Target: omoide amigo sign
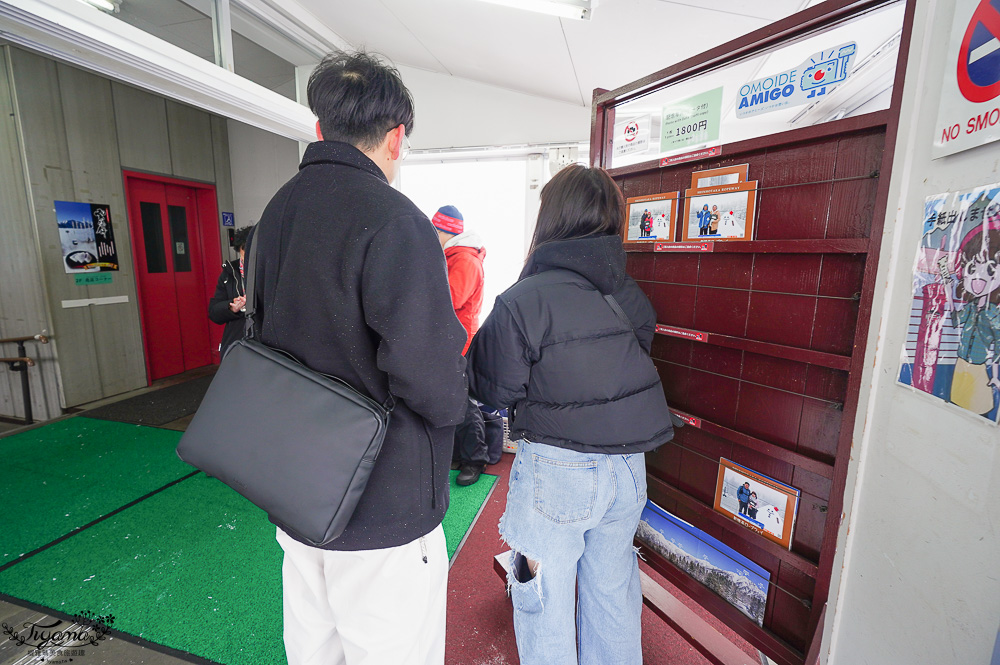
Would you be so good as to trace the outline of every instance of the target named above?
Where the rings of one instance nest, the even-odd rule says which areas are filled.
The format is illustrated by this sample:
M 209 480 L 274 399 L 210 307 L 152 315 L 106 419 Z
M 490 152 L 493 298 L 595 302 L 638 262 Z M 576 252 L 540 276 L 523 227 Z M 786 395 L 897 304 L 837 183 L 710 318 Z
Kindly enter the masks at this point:
M 1000 0 L 957 0 L 948 50 L 945 59 L 945 71 L 942 83 L 937 122 L 935 126 L 932 153 L 934 158 L 946 156 L 1000 139 Z
M 815 53 L 797 67 L 746 83 L 738 90 L 736 118 L 746 118 L 812 102 L 834 88 L 848 77 L 854 62 L 857 48 L 855 42 L 849 42 Z

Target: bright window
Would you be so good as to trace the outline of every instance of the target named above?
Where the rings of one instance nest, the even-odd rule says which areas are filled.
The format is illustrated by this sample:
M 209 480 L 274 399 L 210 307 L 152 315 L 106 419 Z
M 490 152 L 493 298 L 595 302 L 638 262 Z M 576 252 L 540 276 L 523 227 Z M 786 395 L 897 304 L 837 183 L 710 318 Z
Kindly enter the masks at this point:
M 523 158 L 506 161 L 456 162 L 434 163 L 404 163 L 398 183 L 399 187 L 429 218 L 443 205 L 454 205 L 463 214 L 466 231 L 473 231 L 482 238 L 487 251 L 484 263 L 485 280 L 483 308 L 480 319 L 481 323 L 491 310 L 496 297 L 516 281 L 523 266 L 526 250 L 526 191 L 527 163 Z

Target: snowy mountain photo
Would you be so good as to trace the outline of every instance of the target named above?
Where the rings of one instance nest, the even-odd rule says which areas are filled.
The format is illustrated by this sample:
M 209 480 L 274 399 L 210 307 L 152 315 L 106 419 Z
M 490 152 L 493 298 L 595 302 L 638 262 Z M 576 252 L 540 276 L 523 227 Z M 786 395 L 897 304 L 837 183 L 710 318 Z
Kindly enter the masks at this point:
M 653 502 L 648 502 L 638 526 L 636 537 L 651 549 L 719 595 L 757 623 L 762 626 L 766 604 L 770 576 L 768 572 L 731 548 L 686 522 L 663 510 Z

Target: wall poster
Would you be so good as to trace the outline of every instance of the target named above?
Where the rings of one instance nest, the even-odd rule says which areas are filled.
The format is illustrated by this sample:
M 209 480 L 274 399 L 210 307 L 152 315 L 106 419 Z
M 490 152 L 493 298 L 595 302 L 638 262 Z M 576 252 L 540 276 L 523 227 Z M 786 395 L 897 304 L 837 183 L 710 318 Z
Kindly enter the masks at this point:
M 119 270 L 117 253 L 109 206 L 105 204 L 93 204 L 80 202 L 54 201 L 56 217 L 63 257 L 63 266 L 67 274 L 87 272 L 115 271 Z
M 1000 183 L 972 189 L 930 196 L 925 201 L 923 233 L 914 261 L 913 276 L 913 297 L 906 339 L 902 355 L 899 382 L 949 402 L 996 423 L 1000 401 Z
M 714 505 L 716 511 L 728 516 L 761 535 L 791 550 L 792 536 L 801 491 L 722 457 L 720 463 Z
M 706 586 L 756 622 L 758 626 L 762 626 L 766 607 L 770 576 L 768 571 L 712 536 L 666 511 L 651 501 L 647 501 L 638 526 L 636 538 L 670 562 Z

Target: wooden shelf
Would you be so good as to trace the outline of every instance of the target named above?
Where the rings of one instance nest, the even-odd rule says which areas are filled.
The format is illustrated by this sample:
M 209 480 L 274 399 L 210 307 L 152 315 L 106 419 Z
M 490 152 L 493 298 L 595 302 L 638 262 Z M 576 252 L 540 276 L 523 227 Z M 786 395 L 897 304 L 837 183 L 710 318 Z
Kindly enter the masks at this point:
M 689 329 L 658 323 L 655 330 L 657 334 L 751 352 L 754 353 L 846 371 L 850 369 L 852 357 L 756 340 Z
M 710 434 L 747 448 L 829 479 L 833 479 L 834 469 L 832 464 L 825 463 L 802 454 L 712 422 L 699 417 L 676 410 L 671 408 L 672 413 L 685 421 L 687 425 L 700 429 Z
M 647 476 L 648 494 L 655 503 L 659 503 L 657 495 L 675 500 L 697 513 L 700 517 L 721 526 L 732 534 L 788 564 L 812 578 L 816 578 L 818 574 L 818 565 L 809 559 L 776 543 L 756 534 L 714 510 L 700 500 L 673 486 L 653 476 Z
M 846 254 L 864 254 L 868 252 L 869 238 L 844 238 L 842 239 L 809 239 L 736 241 L 712 240 L 684 242 L 650 241 L 625 243 L 624 248 L 626 252 L 687 253 L 737 253 Z
M 645 563 L 675 586 L 685 595 L 719 618 L 731 629 L 746 640 L 764 647 L 772 660 L 779 665 L 803 665 L 803 654 L 766 628 L 759 626 L 733 606 L 689 575 L 666 560 L 652 555 Z M 666 617 L 655 603 L 659 598 L 651 587 L 656 583 L 649 578 L 650 588 L 643 579 L 644 602 L 658 615 L 666 620 L 683 634 L 689 632 L 674 624 L 677 614 Z M 715 665 L 726 663 L 718 651 L 703 648 L 713 644 L 703 637 L 699 642 L 691 641 L 693 645 Z M 636 539 L 635 544 L 650 551 L 647 545 Z M 675 597 L 661 587 L 656 586 L 661 592 Z

